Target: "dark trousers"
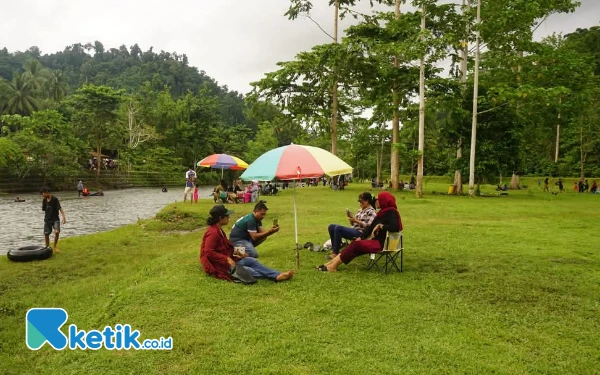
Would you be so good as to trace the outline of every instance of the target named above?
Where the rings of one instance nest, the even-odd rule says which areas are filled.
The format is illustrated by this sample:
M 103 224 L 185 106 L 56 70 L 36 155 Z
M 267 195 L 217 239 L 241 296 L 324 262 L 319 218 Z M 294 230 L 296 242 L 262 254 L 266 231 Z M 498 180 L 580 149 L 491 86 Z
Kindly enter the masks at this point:
M 382 251 L 382 246 L 378 240 L 362 240 L 360 241 L 354 241 L 344 249 L 340 255 L 341 260 L 345 264 L 349 263 L 358 256 L 365 254 L 377 253 Z
M 342 239 L 349 239 L 351 240 L 355 238 L 360 237 L 362 233 L 352 228 L 346 227 L 339 225 L 334 224 L 330 224 L 328 228 L 329 233 L 332 245 L 332 252 L 337 255 L 341 246 Z

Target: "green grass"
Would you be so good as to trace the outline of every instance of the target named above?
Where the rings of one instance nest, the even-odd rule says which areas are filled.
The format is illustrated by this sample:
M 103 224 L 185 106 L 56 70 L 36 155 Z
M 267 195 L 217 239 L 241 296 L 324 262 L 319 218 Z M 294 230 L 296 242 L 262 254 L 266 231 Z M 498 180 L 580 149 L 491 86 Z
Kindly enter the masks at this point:
M 404 223 L 405 273 L 386 274 L 365 270 L 366 256 L 330 274 L 317 272 L 313 267 L 322 263 L 324 253 L 301 252 L 301 266 L 292 282 L 278 283 L 262 280 L 250 287 L 205 277 L 197 259 L 203 231 L 180 233 L 201 223 L 212 204 L 205 199 L 196 205 L 173 204 L 157 215 L 161 220 L 146 221 L 106 233 L 60 240 L 62 252 L 47 261 L 18 264 L 0 258 L 0 374 L 71 374 L 89 373 L 136 374 L 140 373 L 185 374 L 383 374 L 498 373 L 591 374 L 600 371 L 600 321 L 600 236 L 598 232 L 600 195 L 566 193 L 558 195 L 543 194 L 537 186 L 496 198 L 449 197 L 430 193 L 447 191 L 448 183 L 428 183 L 425 198 L 417 200 L 412 192 L 395 193 Z M 63 307 L 69 312 L 69 323 L 88 330 L 128 323 L 141 332 L 142 338 L 173 337 L 173 351 L 55 351 L 47 345 L 38 351 L 29 351 L 25 344 L 25 312 L 32 307 Z M 344 207 L 356 207 L 356 196 L 368 185 L 351 185 L 346 191 L 334 192 L 322 187 L 297 189 L 299 242 L 323 243 L 327 238 L 327 223 L 345 224 Z M 282 230 L 258 248 L 263 264 L 284 270 L 295 267 L 292 191 L 284 191 L 279 197 L 266 197 L 270 209 L 266 221 L 278 217 Z M 231 205 L 236 211 L 229 225 L 252 208 L 248 205 Z M 494 194 L 493 186 L 483 186 L 483 193 Z

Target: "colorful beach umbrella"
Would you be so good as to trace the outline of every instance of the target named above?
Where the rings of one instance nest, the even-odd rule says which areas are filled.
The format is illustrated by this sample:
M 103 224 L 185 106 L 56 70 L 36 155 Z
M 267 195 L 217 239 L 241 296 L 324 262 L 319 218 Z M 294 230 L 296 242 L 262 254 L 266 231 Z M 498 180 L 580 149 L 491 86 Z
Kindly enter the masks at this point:
M 223 175 L 223 169 L 236 170 L 244 170 L 248 168 L 248 164 L 244 161 L 234 156 L 229 155 L 225 154 L 213 154 L 203 159 L 197 163 L 197 166 L 202 167 L 218 169 L 222 169 L 222 177 Z
M 345 174 L 352 173 L 353 168 L 332 153 L 317 147 L 292 144 L 271 150 L 263 154 L 252 163 L 240 177 L 243 180 L 249 180 L 270 181 L 275 179 L 286 180 L 291 180 L 305 178 L 313 178 L 320 177 L 324 175 L 335 176 Z
M 353 168 L 335 155 L 327 151 L 317 147 L 292 144 L 271 150 L 263 154 L 252 163 L 240 177 L 243 180 L 251 180 L 270 181 L 274 179 L 287 180 L 297 180 L 305 178 L 313 178 L 320 177 L 324 175 L 334 176 L 352 173 Z M 299 268 L 299 250 L 295 183 L 294 188 L 293 202 L 295 225 L 296 257 L 296 264 Z

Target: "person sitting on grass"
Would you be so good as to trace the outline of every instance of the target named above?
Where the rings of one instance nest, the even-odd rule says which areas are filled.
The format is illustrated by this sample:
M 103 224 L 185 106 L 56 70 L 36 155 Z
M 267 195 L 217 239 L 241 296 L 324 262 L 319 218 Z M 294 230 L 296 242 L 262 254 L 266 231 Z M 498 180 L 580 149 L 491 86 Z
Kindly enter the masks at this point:
M 258 258 L 256 247 L 266 240 L 266 238 L 279 231 L 279 226 L 275 225 L 266 231 L 261 224 L 265 217 L 268 209 L 264 202 L 261 201 L 256 204 L 252 213 L 248 214 L 237 220 L 232 229 L 230 235 L 231 242 L 238 247 L 244 247 L 247 254 L 251 257 Z
M 227 201 L 227 189 L 228 185 L 224 179 L 220 179 L 220 184 L 215 187 L 213 191 L 213 198 L 215 203 L 219 202 L 226 203 Z
M 339 265 L 343 263 L 348 264 L 356 257 L 360 255 L 382 252 L 388 230 L 390 232 L 398 232 L 403 230 L 401 218 L 397 208 L 394 196 L 388 192 L 382 192 L 378 194 L 376 205 L 380 209 L 376 217 L 368 228 L 366 228 L 362 235 L 345 248 L 338 256 L 326 263 L 317 267 L 318 270 L 326 272 L 336 272 Z
M 282 281 L 290 279 L 294 276 L 295 272 L 293 269 L 286 272 L 282 272 L 266 267 L 257 260 L 247 254 L 238 255 L 234 255 L 234 246 L 228 239 L 222 228 L 229 223 L 229 215 L 234 212 L 229 210 L 222 205 L 216 205 L 210 210 L 207 222 L 209 227 L 203 236 L 200 253 L 200 260 L 204 270 L 207 274 L 215 278 L 233 281 L 230 275 L 236 264 L 242 266 L 255 278 L 266 278 L 275 281 Z
M 364 192 L 358 196 L 358 202 L 360 206 L 360 210 L 353 217 L 349 209 L 346 213 L 352 226 L 351 228 L 335 224 L 330 224 L 328 228 L 332 246 L 332 251 L 328 258 L 331 259 L 335 258 L 338 254 L 342 243 L 342 239 L 348 239 L 352 240 L 361 236 L 364 230 L 370 226 L 376 216 L 376 212 L 374 208 L 375 204 L 375 198 L 368 192 Z

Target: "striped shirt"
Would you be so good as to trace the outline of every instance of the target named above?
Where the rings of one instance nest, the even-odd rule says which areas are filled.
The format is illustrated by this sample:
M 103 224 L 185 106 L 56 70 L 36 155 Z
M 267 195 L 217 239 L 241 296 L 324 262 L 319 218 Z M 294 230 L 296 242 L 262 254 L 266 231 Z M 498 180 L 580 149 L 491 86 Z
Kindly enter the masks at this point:
M 352 226 L 355 230 L 357 230 L 361 232 L 372 223 L 376 216 L 376 210 L 370 206 L 365 209 L 360 210 L 356 213 L 355 218 L 362 223 L 362 226 L 356 223 L 353 223 Z

